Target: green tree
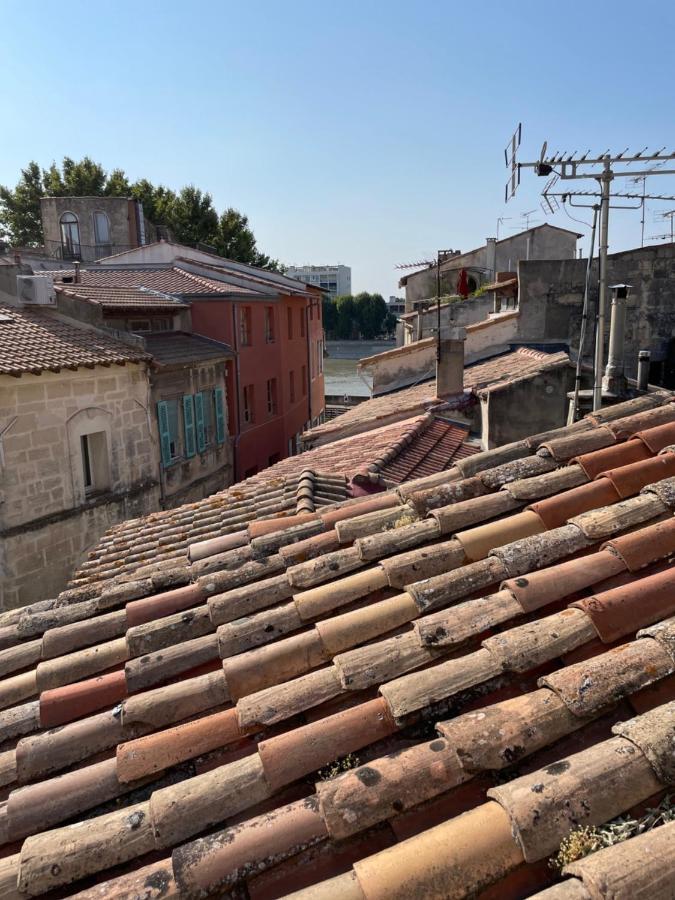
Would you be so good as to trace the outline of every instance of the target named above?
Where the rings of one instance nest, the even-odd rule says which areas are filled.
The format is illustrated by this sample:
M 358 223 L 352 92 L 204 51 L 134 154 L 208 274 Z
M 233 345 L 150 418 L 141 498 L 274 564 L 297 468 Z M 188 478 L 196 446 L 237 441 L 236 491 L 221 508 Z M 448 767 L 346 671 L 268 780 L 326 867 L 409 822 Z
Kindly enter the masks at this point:
M 42 173 L 37 163 L 32 161 L 21 172 L 21 178 L 13 190 L 0 185 L 0 236 L 6 237 L 17 246 L 36 246 L 42 243 L 42 229 L 40 213 L 40 198 L 45 195 Z
M 0 186 L 0 234 L 18 246 L 37 246 L 43 242 L 40 212 L 40 198 L 47 196 L 130 196 L 142 202 L 145 217 L 156 225 L 165 228 L 176 241 L 190 245 L 204 243 L 214 247 L 216 253 L 234 260 L 275 271 L 283 271 L 281 264 L 259 250 L 247 217 L 233 208 L 229 208 L 219 216 L 210 195 L 191 184 L 176 192 L 162 185 L 155 185 L 147 179 L 140 179 L 131 185 L 124 171 L 118 167 L 107 173 L 101 165 L 86 157 L 78 162 L 66 156 L 59 167 L 54 161 L 47 169 L 41 169 L 36 162 L 31 162 L 21 173 L 21 177 L 14 189 Z
M 384 323 L 388 312 L 386 303 L 380 294 L 373 294 L 362 292 L 354 297 L 355 312 L 359 331 L 364 339 L 373 339 L 384 331 Z
M 335 334 L 338 339 L 345 340 L 356 338 L 358 335 L 358 324 L 354 298 L 350 295 L 336 297 L 335 303 L 336 307 L 336 315 Z
M 332 337 L 335 333 L 337 322 L 337 310 L 335 300 L 331 297 L 327 295 L 323 295 L 322 300 L 322 318 L 324 329 L 327 335 Z

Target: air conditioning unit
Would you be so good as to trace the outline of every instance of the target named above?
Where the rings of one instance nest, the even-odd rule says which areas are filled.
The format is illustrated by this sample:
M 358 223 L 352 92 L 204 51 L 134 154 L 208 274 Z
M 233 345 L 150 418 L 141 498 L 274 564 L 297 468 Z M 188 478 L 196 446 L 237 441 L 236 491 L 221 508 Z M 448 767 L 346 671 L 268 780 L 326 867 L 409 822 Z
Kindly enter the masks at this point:
M 21 305 L 29 305 L 56 306 L 56 301 L 53 280 L 50 276 L 42 275 L 21 275 L 17 277 L 17 295 Z

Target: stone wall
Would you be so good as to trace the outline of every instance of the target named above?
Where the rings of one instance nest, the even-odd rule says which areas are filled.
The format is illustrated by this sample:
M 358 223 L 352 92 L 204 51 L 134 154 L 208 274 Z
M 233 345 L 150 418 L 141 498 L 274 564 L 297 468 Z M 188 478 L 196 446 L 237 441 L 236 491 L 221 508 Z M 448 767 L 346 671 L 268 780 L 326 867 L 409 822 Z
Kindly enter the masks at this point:
M 632 378 L 636 377 L 638 350 L 645 349 L 651 350 L 653 367 L 650 382 L 675 388 L 675 357 L 673 337 L 675 333 L 675 243 L 654 247 L 647 247 L 610 255 L 608 259 L 608 279 L 610 284 L 625 283 L 634 285 L 627 306 L 625 352 L 626 375 Z M 578 347 L 586 266 L 586 260 L 532 260 L 519 262 L 519 339 L 526 342 L 563 342 L 576 354 Z M 597 261 L 592 269 L 588 334 L 583 359 L 591 363 L 593 354 L 593 326 L 597 310 Z M 609 307 L 608 303 L 605 333 L 606 343 L 609 335 Z
M 569 260 L 575 258 L 577 237 L 574 232 L 545 224 L 497 241 L 495 248 L 495 272 L 488 272 L 488 257 L 486 245 L 453 257 L 441 264 L 441 294 L 455 294 L 459 270 L 466 268 L 479 283 L 484 283 L 486 278 L 493 278 L 496 271 L 513 271 L 519 260 Z M 436 297 L 436 269 L 434 267 L 407 276 L 405 287 L 406 312 L 413 311 L 415 302 Z
M 572 366 L 566 364 L 535 376 L 504 383 L 480 393 L 481 435 L 484 448 L 488 449 L 521 439 L 533 434 L 565 425 L 568 407 L 567 391 L 573 390 L 575 372 Z
M 66 212 L 71 212 L 78 217 L 81 251 L 79 258 L 83 261 L 91 261 L 118 252 L 127 250 L 138 245 L 135 202 L 126 198 L 114 197 L 47 197 L 40 200 L 43 235 L 47 254 L 57 256 L 61 240 L 60 217 Z M 97 251 L 93 217 L 95 211 L 102 211 L 108 216 L 111 242 Z
M 161 470 L 163 506 L 172 507 L 185 503 L 193 502 L 231 485 L 233 481 L 233 463 L 231 442 L 227 426 L 227 402 L 223 413 L 225 417 L 226 439 L 223 444 L 211 443 L 203 453 L 196 453 L 191 459 L 184 455 L 169 467 Z M 182 426 L 182 397 L 218 387 L 224 388 L 226 397 L 225 362 L 210 362 L 168 371 L 155 371 L 152 375 L 152 402 L 153 414 L 156 419 L 156 405 L 159 400 L 179 400 L 179 419 Z
M 48 597 L 62 589 L 85 553 L 112 524 L 130 516 L 141 515 L 159 508 L 159 478 L 156 428 L 149 414 L 149 385 L 145 365 L 131 364 L 17 377 L 0 376 L 0 429 L 2 433 L 0 463 L 0 531 L 2 548 L 0 562 L 0 604 L 5 608 Z M 98 434 L 105 451 L 98 461 L 92 460 L 92 467 L 99 466 L 101 490 L 86 489 L 81 438 L 82 434 Z

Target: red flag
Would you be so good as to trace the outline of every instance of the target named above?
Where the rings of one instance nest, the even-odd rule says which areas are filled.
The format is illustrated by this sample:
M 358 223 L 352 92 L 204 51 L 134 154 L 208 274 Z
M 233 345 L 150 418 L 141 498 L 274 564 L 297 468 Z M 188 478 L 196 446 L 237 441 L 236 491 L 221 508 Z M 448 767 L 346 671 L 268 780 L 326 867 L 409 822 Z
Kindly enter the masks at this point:
M 468 283 L 468 276 L 466 271 L 463 267 L 460 271 L 457 286 L 457 292 L 461 297 L 465 299 L 470 294 Z

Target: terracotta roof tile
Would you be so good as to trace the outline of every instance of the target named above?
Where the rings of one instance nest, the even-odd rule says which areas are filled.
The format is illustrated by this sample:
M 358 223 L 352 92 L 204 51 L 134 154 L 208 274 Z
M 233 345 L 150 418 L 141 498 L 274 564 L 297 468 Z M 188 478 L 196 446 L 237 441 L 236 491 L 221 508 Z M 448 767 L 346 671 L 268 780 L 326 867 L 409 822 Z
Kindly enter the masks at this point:
M 447 484 L 421 481 L 423 493 L 413 508 L 405 490 L 321 510 L 298 524 L 297 490 L 302 472 L 324 470 L 307 463 L 276 476 L 273 471 L 204 502 L 169 511 L 112 530 L 97 549 L 88 580 L 60 597 L 58 605 L 0 618 L 8 642 L 20 639 L 36 645 L 29 658 L 38 661 L 41 682 L 66 679 L 36 699 L 35 661 L 0 682 L 11 705 L 3 720 L 10 749 L 0 755 L 0 782 L 16 793 L 10 811 L 19 809 L 22 784 L 33 792 L 19 812 L 3 817 L 18 835 L 29 826 L 39 831 L 7 858 L 11 879 L 31 892 L 82 888 L 91 874 L 102 880 L 99 897 L 150 889 L 142 879 L 158 876 L 167 885 L 178 883 L 180 890 L 247 890 L 253 896 L 307 886 L 313 896 L 323 896 L 317 880 L 342 874 L 330 891 L 383 891 L 389 898 L 427 890 L 440 872 L 444 891 L 498 890 L 516 869 L 532 876 L 543 855 L 554 851 L 576 821 L 618 815 L 663 787 L 672 774 L 662 760 L 675 711 L 664 711 L 607 739 L 609 725 L 628 714 L 623 700 L 633 697 L 637 709 L 670 699 L 669 680 L 675 671 L 675 620 L 669 619 L 674 479 L 652 462 L 672 454 L 629 463 L 631 488 L 644 491 L 623 500 L 603 472 L 579 496 L 577 464 L 554 470 L 551 456 L 533 455 L 539 441 L 518 444 L 468 458 L 467 481 L 458 467 L 447 473 Z M 380 429 L 365 441 L 380 457 L 404 438 L 425 433 L 416 422 Z M 125 673 L 90 673 L 92 658 L 124 644 Z M 167 539 L 183 542 L 181 564 L 160 562 Z M 451 517 L 480 508 L 470 527 L 457 535 Z M 48 731 L 35 710 L 55 718 L 84 717 Z M 502 769 L 495 799 L 482 804 L 492 771 Z M 40 796 L 56 798 L 43 824 L 36 812 Z M 224 536 L 187 559 L 186 546 Z M 113 558 L 129 566 L 122 577 L 110 580 Z M 35 657 L 48 646 L 67 653 L 52 660 Z M 261 511 L 276 522 L 245 530 Z M 668 435 L 638 442 L 651 454 Z M 320 782 L 317 769 L 348 770 Z M 608 419 L 622 436 L 628 429 L 620 416 Z M 100 685 L 124 688 L 122 703 Z M 628 642 L 608 649 L 595 636 Z M 646 427 L 630 406 L 631 427 Z M 549 497 L 550 520 L 537 509 Z M 92 639 L 100 617 L 103 640 Z M 375 473 L 357 460 L 363 478 Z M 517 512 L 533 500 L 537 511 Z M 444 518 L 446 535 L 434 523 Z
M 369 424 L 372 429 L 379 420 L 385 420 L 393 415 L 419 413 L 442 402 L 436 395 L 436 383 L 434 378 L 396 392 L 376 397 L 359 404 L 339 417 L 306 432 L 305 439 L 310 443 L 316 439 L 328 439 L 337 440 L 340 436 L 350 433 L 349 429 Z M 568 356 L 564 353 L 549 354 L 521 347 L 513 352 L 473 364 L 464 369 L 464 389 L 473 391 L 525 376 L 534 375 L 543 369 L 568 363 Z
M 150 357 L 143 347 L 124 343 L 94 329 L 64 321 L 46 310 L 19 308 L 0 303 L 0 374 L 19 376 L 25 373 L 39 374 L 45 370 L 58 372 L 63 368 L 89 367 L 149 361 Z

